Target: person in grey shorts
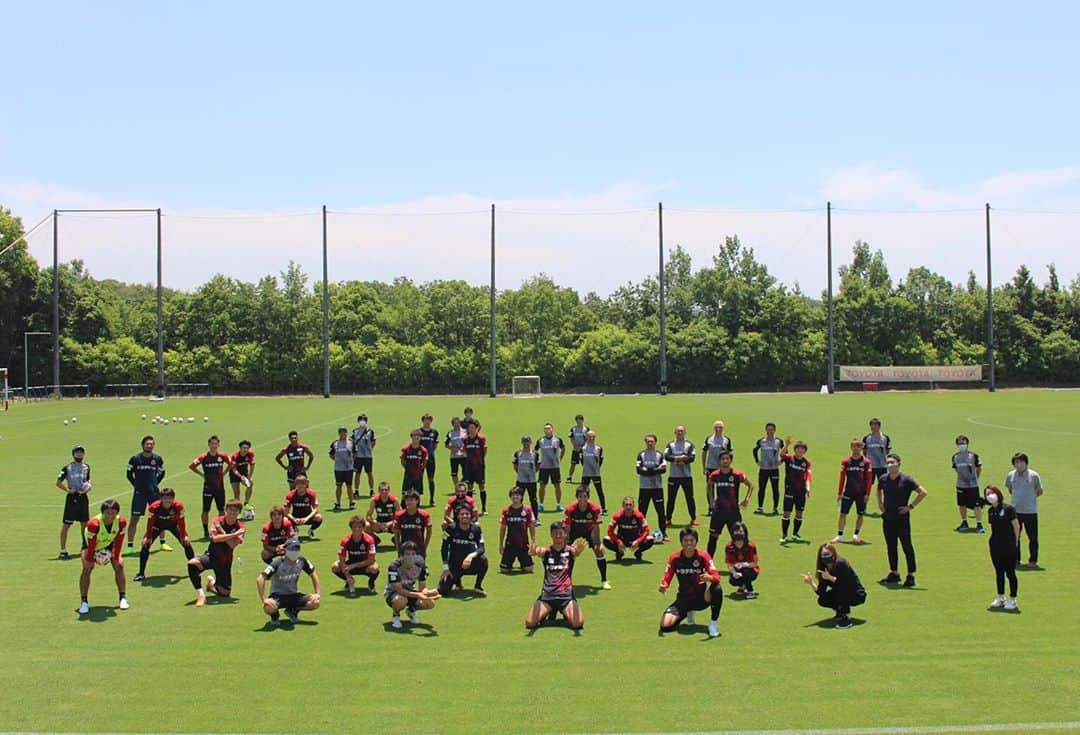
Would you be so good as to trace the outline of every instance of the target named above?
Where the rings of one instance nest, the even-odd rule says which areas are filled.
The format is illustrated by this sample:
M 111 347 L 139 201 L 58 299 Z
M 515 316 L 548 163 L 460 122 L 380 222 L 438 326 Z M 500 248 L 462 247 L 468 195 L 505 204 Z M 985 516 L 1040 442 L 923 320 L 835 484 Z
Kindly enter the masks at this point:
M 285 541 L 285 554 L 272 559 L 255 580 L 264 611 L 270 618 L 270 627 L 276 627 L 279 623 L 280 610 L 284 610 L 288 619 L 291 623 L 297 622 L 299 610 L 315 610 L 320 606 L 321 588 L 314 566 L 300 554 L 301 546 L 300 539 L 294 536 Z M 299 593 L 298 583 L 301 572 L 308 574 L 312 581 L 313 591 L 311 595 Z M 267 579 L 271 580 L 271 590 L 269 594 L 265 594 L 265 583 Z
M 973 510 L 976 521 L 975 532 L 982 534 L 986 532 L 982 522 L 982 499 L 979 487 L 979 478 L 981 474 L 981 464 L 979 455 L 969 450 L 969 438 L 965 435 L 958 435 L 955 440 L 957 450 L 952 457 L 951 463 L 956 475 L 957 505 L 961 520 L 960 524 L 955 530 L 959 532 L 968 531 L 967 512 Z
M 887 471 L 886 455 L 893 450 L 890 437 L 881 432 L 881 420 L 875 417 L 870 419 L 869 423 L 870 433 L 863 437 L 864 453 L 870 461 L 875 483 Z
M 1038 531 L 1038 498 L 1044 493 L 1040 475 L 1028 467 L 1029 459 L 1027 453 L 1019 452 L 1012 456 L 1013 469 L 1006 478 L 1006 486 L 1012 497 L 1012 504 L 1015 509 L 1021 532 L 1026 532 L 1028 537 L 1029 557 L 1028 562 L 1021 566 L 1028 569 L 1038 569 L 1038 554 L 1039 550 Z M 1017 534 L 1018 556 L 1020 553 L 1020 535 Z
M 784 441 L 776 436 L 776 425 L 772 421 L 765 425 L 766 435 L 756 442 L 752 451 L 753 457 L 759 469 L 758 474 L 758 486 L 756 514 L 764 514 L 764 502 L 767 483 L 771 483 L 772 491 L 772 515 L 778 515 L 779 497 L 779 478 L 780 456 L 785 446 Z
M 664 457 L 669 469 L 667 482 L 668 496 L 665 517 L 666 525 L 671 526 L 677 495 L 681 488 L 684 493 L 691 526 L 699 525 L 696 515 L 696 502 L 694 497 L 693 474 L 693 467 L 696 457 L 694 444 L 686 439 L 686 428 L 681 425 L 675 428 L 675 439 L 665 447 Z
M 606 501 L 602 485 L 601 472 L 603 461 L 603 448 L 596 444 L 596 432 L 590 429 L 585 434 L 586 441 L 578 451 L 582 468 L 581 486 L 587 488 L 591 484 L 595 487 L 600 504 L 602 516 L 607 514 Z
M 341 510 L 341 499 L 343 488 L 349 503 L 349 509 L 355 509 L 355 502 L 351 493 L 354 470 L 354 446 L 346 427 L 338 427 L 338 438 L 330 444 L 328 453 L 334 464 L 335 486 L 335 501 L 333 511 Z

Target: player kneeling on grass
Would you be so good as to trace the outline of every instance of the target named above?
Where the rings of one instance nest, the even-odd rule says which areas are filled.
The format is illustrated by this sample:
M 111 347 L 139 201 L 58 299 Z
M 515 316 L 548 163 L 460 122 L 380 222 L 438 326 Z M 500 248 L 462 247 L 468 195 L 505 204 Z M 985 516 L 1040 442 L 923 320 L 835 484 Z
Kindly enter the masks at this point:
M 300 553 L 301 546 L 299 538 L 292 538 L 285 542 L 285 555 L 273 559 L 255 580 L 264 611 L 270 616 L 270 627 L 276 627 L 279 623 L 280 610 L 284 610 L 290 623 L 296 623 L 300 610 L 316 610 L 320 605 L 320 582 L 313 565 Z M 309 575 L 313 585 L 313 593 L 309 595 L 299 593 L 298 582 L 301 571 Z M 271 579 L 271 590 L 269 595 L 265 595 L 265 581 Z
M 365 521 L 358 515 L 354 515 L 349 522 L 351 532 L 342 539 L 339 548 L 339 557 L 332 566 L 332 572 L 344 581 L 349 595 L 354 595 L 356 590 L 355 575 L 365 575 L 368 580 L 368 590 L 375 590 L 376 580 L 380 571 L 376 561 L 376 542 L 374 537 L 365 532 Z
M 532 606 L 525 619 L 525 627 L 531 630 L 540 626 L 544 621 L 558 613 L 562 614 L 571 628 L 577 631 L 583 627 L 584 621 L 580 605 L 574 595 L 572 576 L 575 560 L 589 546 L 585 538 L 578 538 L 572 546 L 567 544 L 567 526 L 561 522 L 554 522 L 550 528 L 552 543 L 547 547 L 532 547 L 531 554 L 540 558 L 544 569 L 544 578 L 541 594 Z
M 81 603 L 78 610 L 80 615 L 89 613 L 88 597 L 91 575 L 95 565 L 112 565 L 119 596 L 119 608 L 124 611 L 130 607 L 126 599 L 126 584 L 121 553 L 125 533 L 127 526 L 127 520 L 119 515 L 120 505 L 115 499 L 108 499 L 101 503 L 100 514 L 89 520 L 87 527 L 87 547 L 82 553 L 83 566 L 80 578 Z
M 295 487 L 286 495 L 284 504 L 287 516 L 299 533 L 301 525 L 309 525 L 309 539 L 316 539 L 316 530 L 321 526 L 323 519 L 319 511 L 317 493 L 309 489 L 307 474 L 300 473 L 293 480 Z
M 756 547 L 749 539 L 747 526 L 741 522 L 737 522 L 734 526 L 732 533 L 732 540 L 725 546 L 725 563 L 729 570 L 729 583 L 736 588 L 735 596 L 753 599 L 757 597 L 757 593 L 753 590 L 753 583 L 758 577 L 760 573 L 758 554 Z
M 189 577 L 197 593 L 195 607 L 204 607 L 206 600 L 205 593 L 201 585 L 201 572 L 208 570 L 213 574 L 207 579 L 206 590 L 223 597 L 230 597 L 232 582 L 232 565 L 235 547 L 243 542 L 246 529 L 238 519 L 243 506 L 240 500 L 231 499 L 225 505 L 225 514 L 210 521 L 210 544 L 206 553 L 190 560 L 188 564 Z
M 708 628 L 710 638 L 719 636 L 718 621 L 723 601 L 723 594 L 720 584 L 720 575 L 710 555 L 698 549 L 698 532 L 692 528 L 685 528 L 680 533 L 681 550 L 672 554 L 669 558 L 659 588 L 661 594 L 666 593 L 673 579 L 678 579 L 678 589 L 675 602 L 664 610 L 660 623 L 660 632 L 673 632 L 684 619 L 691 625 L 695 625 L 694 612 L 710 608 L 711 621 Z
M 271 506 L 270 513 L 270 522 L 262 526 L 262 542 L 261 557 L 263 562 L 270 562 L 274 557 L 283 555 L 285 550 L 284 544 L 290 538 L 296 537 L 296 531 L 291 521 L 287 518 L 284 506 Z
M 635 508 L 634 498 L 627 496 L 622 499 L 622 509 L 618 511 L 612 516 L 607 529 L 607 536 L 603 541 L 604 546 L 616 553 L 616 561 L 621 561 L 627 552 L 632 552 L 636 560 L 641 561 L 643 553 L 653 546 L 655 542 L 651 535 L 649 527 L 643 514 Z
M 609 590 L 611 586 L 607 579 L 607 562 L 604 556 L 604 547 L 601 542 L 599 528 L 602 509 L 597 505 L 589 501 L 589 490 L 583 485 L 577 488 L 577 502 L 567 508 L 565 512 L 565 522 L 569 529 L 569 536 L 568 543 L 572 545 L 579 539 L 584 539 L 595 554 L 597 567 L 600 573 L 602 589 Z
M 849 616 L 851 607 L 863 604 L 866 600 L 866 592 L 854 569 L 847 560 L 838 556 L 835 545 L 828 543 L 819 547 L 817 557 L 817 568 L 814 574 L 803 574 L 803 581 L 816 593 L 819 606 L 834 610 L 835 627 L 839 629 L 851 628 L 853 624 Z
M 164 538 L 166 532 L 172 533 L 182 546 L 187 559 L 191 560 L 195 555 L 186 527 L 184 504 L 175 500 L 175 491 L 171 488 L 166 488 L 160 491 L 159 499 L 149 505 L 147 526 L 140 550 L 139 571 L 132 581 L 140 582 L 145 580 L 146 567 L 150 556 L 150 549 L 155 539 L 159 537 Z
M 530 573 L 534 570 L 529 550 L 535 544 L 535 516 L 532 509 L 523 503 L 524 492 L 521 487 L 515 486 L 509 492 L 511 504 L 502 511 L 499 540 L 500 562 L 500 572 L 506 574 L 512 571 L 516 559 L 520 565 L 522 572 Z
M 438 585 L 439 595 L 447 595 L 455 587 L 462 589 L 462 576 L 475 575 L 474 591 L 480 594 L 484 593 L 482 584 L 489 567 L 489 562 L 485 555 L 485 547 L 482 529 L 474 521 L 474 510 L 466 505 L 462 505 L 456 511 L 457 519 L 455 523 L 445 529 L 441 552 L 443 563 L 443 570 Z
M 426 588 L 427 567 L 425 559 L 416 543 L 412 541 L 406 541 L 401 546 L 401 555 L 388 566 L 388 581 L 385 598 L 392 611 L 391 628 L 402 629 L 400 614 L 402 610 L 407 610 L 410 624 L 418 624 L 417 611 L 433 609 L 440 595 L 437 590 Z

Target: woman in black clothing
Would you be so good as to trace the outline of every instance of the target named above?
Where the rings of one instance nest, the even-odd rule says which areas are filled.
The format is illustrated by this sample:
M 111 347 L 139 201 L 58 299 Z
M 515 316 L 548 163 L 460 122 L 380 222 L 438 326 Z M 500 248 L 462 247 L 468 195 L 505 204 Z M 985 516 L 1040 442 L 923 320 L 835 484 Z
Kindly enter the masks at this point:
M 989 511 L 991 534 L 989 541 L 990 556 L 995 570 L 997 595 L 990 605 L 991 609 L 1017 610 L 1018 579 L 1015 571 L 1019 561 L 1018 543 L 1020 524 L 1013 506 L 1003 502 L 1003 495 L 1000 489 L 992 484 L 985 488 L 984 494 Z M 1005 577 L 1009 580 L 1010 595 L 1007 601 L 1005 597 Z
M 803 578 L 806 583 L 817 595 L 818 605 L 835 610 L 836 629 L 850 628 L 853 624 L 849 616 L 850 608 L 864 603 L 866 599 L 866 592 L 855 571 L 847 560 L 838 556 L 835 546 L 827 543 L 819 547 L 817 554 L 817 568 L 815 574 L 804 574 Z

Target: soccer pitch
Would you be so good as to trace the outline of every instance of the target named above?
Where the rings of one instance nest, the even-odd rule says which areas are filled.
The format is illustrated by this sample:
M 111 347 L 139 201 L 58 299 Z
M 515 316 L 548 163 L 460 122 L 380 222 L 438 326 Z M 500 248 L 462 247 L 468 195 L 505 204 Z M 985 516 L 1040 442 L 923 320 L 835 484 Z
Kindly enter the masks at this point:
M 575 733 L 878 729 L 883 732 L 990 731 L 1080 728 L 1080 591 L 1066 463 L 1079 438 L 1080 392 L 1022 391 L 809 395 L 566 396 L 529 399 L 458 397 L 234 398 L 147 401 L 87 400 L 20 405 L 0 417 L 0 453 L 6 473 L 0 505 L 10 566 L 0 581 L 8 649 L 1 675 L 0 731 L 104 732 L 323 732 Z M 699 449 L 715 418 L 722 418 L 735 445 L 735 465 L 757 482 L 750 448 L 767 422 L 808 443 L 815 478 L 802 533 L 808 543 L 779 545 L 780 518 L 743 512 L 763 567 L 756 600 L 725 599 L 718 638 L 709 640 L 699 612 L 698 627 L 659 637 L 659 614 L 675 595 L 657 592 L 665 558 L 678 544 L 654 547 L 641 564 L 608 562 L 612 590 L 603 592 L 590 551 L 580 556 L 573 575 L 587 624 L 578 637 L 560 622 L 527 634 L 522 619 L 540 589 L 541 575 L 487 575 L 487 598 L 446 597 L 415 626 L 392 632 L 382 593 L 346 597 L 329 569 L 351 513 L 333 513 L 333 464 L 325 452 L 340 424 L 351 428 L 362 410 L 378 432 L 374 476 L 401 485 L 398 452 L 426 410 L 442 434 L 466 404 L 472 405 L 488 439 L 489 516 L 482 520 L 493 568 L 497 566 L 498 515 L 514 478 L 510 460 L 523 432 L 537 438 L 548 420 L 562 438 L 580 411 L 605 450 L 604 485 L 610 510 L 627 494 L 638 497 L 633 462 L 647 431 L 666 444 L 679 423 Z M 131 493 L 123 472 L 146 433 L 154 434 L 168 471 L 165 482 L 186 505 L 192 538 L 199 536 L 201 480 L 186 469 L 214 432 L 231 453 L 240 439 L 250 439 L 257 454 L 254 502 L 258 511 L 234 566 L 234 599 L 195 609 L 181 551 L 152 553 L 146 583 L 134 584 L 138 555 L 125 557 L 131 610 L 120 612 L 110 569 L 95 570 L 90 594 L 91 616 L 77 616 L 79 560 L 57 560 L 62 495 L 53 485 L 75 442 L 85 444 L 92 474 L 91 514 L 103 498 L 114 494 L 129 517 Z M 888 570 L 879 519 L 867 519 L 863 545 L 841 547 L 868 589 L 868 602 L 852 612 L 862 624 L 836 631 L 798 575 L 813 568 L 816 545 L 835 534 L 838 462 L 877 415 L 909 472 L 930 492 L 911 520 L 919 567 L 916 589 L 886 589 L 875 583 Z M 1003 485 L 1013 451 L 1027 451 L 1047 490 L 1040 502 L 1041 571 L 1020 571 L 1019 615 L 986 611 L 995 589 L 986 536 L 958 533 L 951 454 L 956 434 L 966 433 L 983 463 L 982 481 Z M 303 542 L 323 581 L 323 606 L 292 629 L 269 630 L 254 587 L 260 565 L 258 533 L 268 507 L 285 496 L 285 475 L 272 461 L 293 428 L 317 455 L 310 474 L 326 520 L 317 540 Z M 436 520 L 451 489 L 446 450 L 440 446 Z M 197 423 L 154 427 L 143 414 L 198 416 Z M 694 487 L 703 522 L 705 489 L 699 474 Z M 546 513 L 537 540 L 546 544 L 553 513 Z M 677 528 L 688 519 L 681 497 L 674 516 Z M 380 548 L 379 565 L 385 570 L 392 552 Z M 1039 728 L 1012 723 L 1059 723 Z

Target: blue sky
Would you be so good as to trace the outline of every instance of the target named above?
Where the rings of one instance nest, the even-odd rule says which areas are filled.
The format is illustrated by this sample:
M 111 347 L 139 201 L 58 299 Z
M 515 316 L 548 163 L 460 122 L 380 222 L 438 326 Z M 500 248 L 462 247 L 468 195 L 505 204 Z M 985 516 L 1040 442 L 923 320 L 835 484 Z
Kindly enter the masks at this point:
M 1080 158 L 1075 131 L 1080 105 L 1080 66 L 1074 56 L 1080 5 L 981 3 L 837 4 L 827 8 L 780 2 L 763 11 L 748 4 L 704 3 L 664 6 L 653 3 L 438 4 L 338 3 L 299 8 L 297 4 L 7 3 L 5 8 L 4 89 L 0 119 L 0 200 L 31 224 L 53 207 L 111 204 L 158 205 L 173 213 L 308 211 L 320 206 L 422 211 L 483 208 L 488 201 L 540 210 L 647 208 L 661 199 L 672 208 L 797 209 L 824 205 L 869 209 L 976 209 L 988 200 L 997 208 L 1080 210 Z M 1002 224 L 1003 278 L 1010 272 L 1009 241 L 1039 267 L 1054 259 L 1070 279 L 1080 268 L 1072 235 L 1080 217 Z M 520 258 L 547 244 L 561 260 L 582 252 L 619 253 L 616 233 L 606 245 L 593 239 L 601 225 L 575 219 L 526 244 L 533 225 L 522 223 Z M 925 237 L 884 220 L 839 235 L 879 243 L 900 274 L 955 235 L 927 245 Z M 350 230 L 341 239 L 394 248 L 439 248 L 440 224 L 424 229 L 413 220 L 390 235 Z M 791 253 L 794 225 L 731 226 L 779 262 Z M 687 225 L 680 236 L 701 260 L 729 224 Z M 273 265 L 289 244 L 221 229 L 216 233 L 237 250 L 264 246 Z M 119 224 L 111 235 L 89 227 L 84 237 L 100 255 L 127 236 Z M 623 270 L 615 268 L 605 288 L 644 273 L 634 246 Z M 370 260 L 342 265 L 342 277 L 392 277 L 397 274 L 370 267 Z M 927 263 L 959 279 L 968 268 L 944 258 Z M 204 274 L 178 265 L 170 269 L 178 286 Z M 814 219 L 798 225 L 812 241 L 820 228 Z M 790 282 L 799 276 L 778 265 L 778 275 Z M 208 239 L 191 230 L 192 248 Z M 653 232 L 641 236 L 642 260 Z M 803 276 L 812 288 L 825 278 Z

